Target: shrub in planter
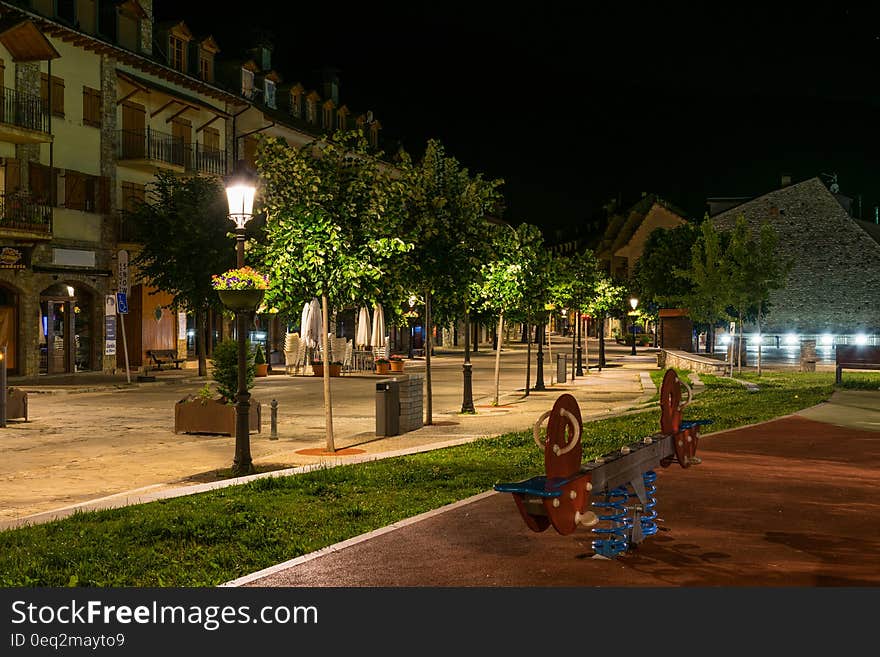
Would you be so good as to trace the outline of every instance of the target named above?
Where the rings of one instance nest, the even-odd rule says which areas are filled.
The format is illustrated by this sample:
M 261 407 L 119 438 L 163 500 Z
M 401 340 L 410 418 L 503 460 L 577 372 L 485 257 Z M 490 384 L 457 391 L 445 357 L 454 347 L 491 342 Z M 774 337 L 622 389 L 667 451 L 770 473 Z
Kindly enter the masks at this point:
M 268 376 L 268 365 L 263 352 L 262 346 L 258 344 L 254 356 L 255 376 L 262 377 Z
M 212 359 L 213 373 L 213 378 L 216 383 L 218 391 L 225 401 L 235 401 L 238 388 L 238 345 L 235 340 L 227 339 L 215 346 Z M 254 359 L 249 355 L 247 360 L 248 364 L 246 371 L 246 386 L 249 391 L 252 387 L 255 374 Z M 248 348 L 248 354 L 252 353 Z
M 206 383 L 197 396 L 189 395 L 175 404 L 175 432 L 210 433 L 235 435 L 236 408 L 234 404 L 238 386 L 238 346 L 235 340 L 225 340 L 215 347 L 212 360 L 213 376 L 220 399 L 215 398 L 210 386 Z M 249 425 L 251 430 L 259 432 L 261 424 L 261 404 L 256 400 L 250 399 Z M 246 384 L 248 391 L 253 387 L 254 371 L 253 357 L 249 355 L 246 373 Z
M 404 372 L 404 362 L 403 358 L 399 355 L 395 354 L 390 357 L 390 371 L 395 372 Z
M 337 377 L 341 375 L 342 362 L 338 361 L 332 361 L 330 364 L 330 377 Z M 315 361 L 312 363 L 313 375 L 316 376 L 322 377 L 324 372 L 323 365 L 323 361 Z
M 378 358 L 375 360 L 376 372 L 378 374 L 387 374 L 389 370 L 390 364 L 390 360 L 386 358 Z

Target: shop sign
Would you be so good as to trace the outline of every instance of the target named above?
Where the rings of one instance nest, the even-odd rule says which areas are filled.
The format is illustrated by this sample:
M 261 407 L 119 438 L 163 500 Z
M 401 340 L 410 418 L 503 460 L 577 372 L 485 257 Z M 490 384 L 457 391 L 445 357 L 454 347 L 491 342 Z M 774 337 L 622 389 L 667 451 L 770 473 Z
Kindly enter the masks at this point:
M 25 249 L 17 247 L 4 246 L 0 248 L 0 269 L 26 269 L 29 264 L 29 251 Z

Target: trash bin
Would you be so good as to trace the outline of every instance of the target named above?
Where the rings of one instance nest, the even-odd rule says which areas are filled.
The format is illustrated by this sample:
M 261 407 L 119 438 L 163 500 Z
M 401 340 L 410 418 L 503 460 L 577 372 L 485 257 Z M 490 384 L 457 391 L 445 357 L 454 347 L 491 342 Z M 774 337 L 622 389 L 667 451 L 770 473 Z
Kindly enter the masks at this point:
M 376 384 L 376 436 L 393 436 L 399 434 L 400 400 L 400 389 L 399 382 L 395 380 L 388 380 Z
M 568 361 L 568 356 L 565 354 L 557 354 L 557 370 L 556 379 L 558 383 L 564 383 L 567 381 Z

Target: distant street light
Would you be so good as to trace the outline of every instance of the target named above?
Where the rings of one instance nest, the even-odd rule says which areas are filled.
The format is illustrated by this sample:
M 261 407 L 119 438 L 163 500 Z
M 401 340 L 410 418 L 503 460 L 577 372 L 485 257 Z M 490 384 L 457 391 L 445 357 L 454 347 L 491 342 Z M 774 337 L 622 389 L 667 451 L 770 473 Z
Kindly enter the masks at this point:
M 631 314 L 629 313 L 632 317 L 632 328 L 633 340 L 632 344 L 631 355 L 636 355 L 636 308 L 638 304 L 638 298 L 633 297 L 629 299 L 632 310 Z

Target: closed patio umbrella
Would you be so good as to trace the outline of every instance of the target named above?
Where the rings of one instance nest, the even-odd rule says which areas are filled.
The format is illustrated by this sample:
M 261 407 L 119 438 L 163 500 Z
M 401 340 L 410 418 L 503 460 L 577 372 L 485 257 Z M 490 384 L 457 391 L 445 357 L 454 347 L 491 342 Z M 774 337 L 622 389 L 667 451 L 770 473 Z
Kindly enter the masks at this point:
M 371 343 L 371 320 L 369 311 L 366 307 L 362 307 L 359 313 L 355 344 L 360 348 L 365 347 Z
M 385 346 L 385 329 L 384 312 L 381 304 L 377 304 L 374 310 L 372 326 L 372 337 L 369 343 L 374 347 L 379 348 Z
M 310 306 L 310 302 L 305 302 L 303 306 L 301 316 L 300 331 L 300 335 L 301 339 L 305 339 L 305 334 L 307 329 L 308 321 L 308 317 Z
M 308 348 L 314 348 L 320 344 L 321 328 L 322 319 L 320 305 L 315 297 L 308 305 L 308 309 L 304 311 L 302 329 L 302 338 Z

